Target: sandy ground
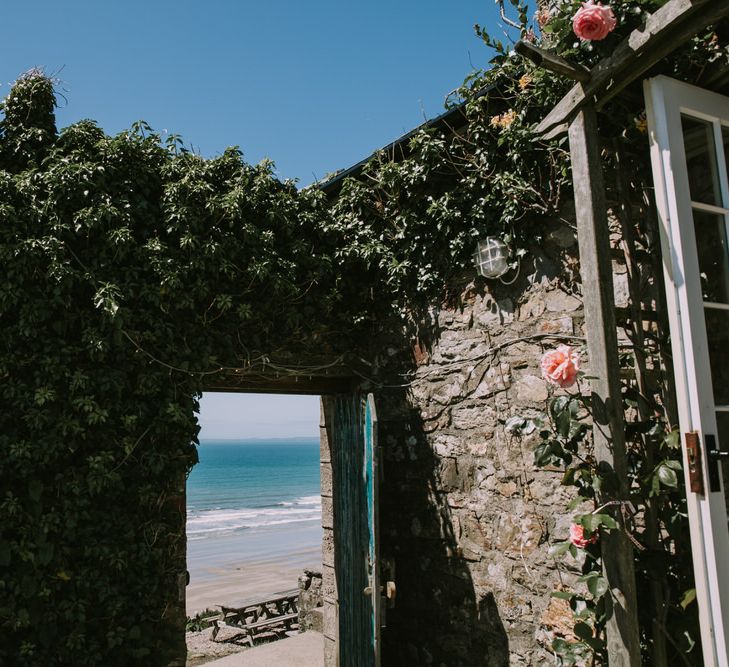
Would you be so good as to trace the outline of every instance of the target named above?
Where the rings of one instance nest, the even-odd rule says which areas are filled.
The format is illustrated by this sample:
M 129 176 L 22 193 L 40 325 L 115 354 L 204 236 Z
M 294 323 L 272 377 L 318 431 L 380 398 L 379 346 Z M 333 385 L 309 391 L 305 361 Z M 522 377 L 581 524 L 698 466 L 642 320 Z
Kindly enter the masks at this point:
M 321 527 L 317 525 L 295 525 L 188 542 L 187 558 L 190 582 L 187 588 L 187 615 L 191 617 L 206 609 L 216 610 L 218 605 L 233 606 L 252 597 L 262 597 L 297 588 L 298 578 L 306 568 L 319 570 L 321 566 Z M 187 634 L 188 656 L 188 667 L 193 667 L 230 654 L 250 651 L 248 644 L 240 633 L 223 628 L 214 643 L 211 639 L 212 627 L 200 632 Z M 279 638 L 272 632 L 269 637 L 257 636 L 256 641 L 273 640 Z
M 198 612 L 208 608 L 213 609 L 218 605 L 235 606 L 237 602 L 253 597 L 297 588 L 299 576 L 305 568 L 320 569 L 321 551 L 319 547 L 265 561 L 244 561 L 224 567 L 210 567 L 203 577 L 192 577 L 187 589 L 187 615 L 192 616 Z
M 264 597 L 279 592 L 298 588 L 298 578 L 306 568 L 320 569 L 321 565 L 321 547 L 304 548 L 294 553 L 280 554 L 265 560 L 234 560 L 236 551 L 232 550 L 226 554 L 218 551 L 213 559 L 205 561 L 199 558 L 196 566 L 191 566 L 191 581 L 187 588 L 187 615 L 192 616 L 206 609 L 217 609 L 218 605 L 235 606 L 244 600 L 259 596 Z M 194 667 L 231 654 L 249 650 L 249 644 L 241 633 L 226 628 L 222 628 L 215 641 L 211 639 L 212 627 L 199 632 L 187 633 L 188 667 Z M 262 644 L 277 639 L 277 635 L 271 632 L 270 636 L 258 635 L 256 641 Z
M 208 667 L 324 667 L 323 636 L 316 632 L 310 631 L 305 633 L 280 640 L 269 644 L 258 646 L 240 653 L 210 662 Z
M 252 597 L 296 588 L 299 575 L 306 569 L 321 569 L 321 526 L 314 523 L 280 526 L 197 541 L 188 541 L 187 558 L 190 582 L 187 588 L 187 615 L 192 616 L 199 611 L 222 604 L 234 607 L 236 602 Z

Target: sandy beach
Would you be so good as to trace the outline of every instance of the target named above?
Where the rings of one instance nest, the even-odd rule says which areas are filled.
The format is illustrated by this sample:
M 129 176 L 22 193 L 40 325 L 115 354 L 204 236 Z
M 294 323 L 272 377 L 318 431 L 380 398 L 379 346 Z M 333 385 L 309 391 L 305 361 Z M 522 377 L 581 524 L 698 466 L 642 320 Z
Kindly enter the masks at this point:
M 301 525 L 293 524 L 215 538 L 188 542 L 188 569 L 190 573 L 190 583 L 187 588 L 187 615 L 191 616 L 200 611 L 222 604 L 234 606 L 237 602 L 251 597 L 296 588 L 299 574 L 306 568 L 318 570 L 321 566 L 321 528 L 317 525 Z

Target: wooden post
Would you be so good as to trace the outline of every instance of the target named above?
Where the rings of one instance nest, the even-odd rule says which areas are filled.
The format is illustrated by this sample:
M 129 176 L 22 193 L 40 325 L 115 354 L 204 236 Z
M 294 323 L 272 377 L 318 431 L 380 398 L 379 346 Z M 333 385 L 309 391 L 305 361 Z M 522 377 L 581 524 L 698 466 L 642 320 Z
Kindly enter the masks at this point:
M 597 461 L 612 468 L 617 478 L 619 488 L 597 499 L 602 502 L 628 498 L 624 424 L 619 377 L 619 367 L 610 246 L 606 204 L 595 108 L 588 106 L 579 111 L 569 126 L 569 135 L 576 214 L 587 341 L 590 364 L 592 399 L 594 448 Z M 609 601 L 612 605 L 612 613 L 607 623 L 607 645 L 609 664 L 622 667 L 641 665 L 635 579 L 632 546 L 623 530 L 612 530 L 601 538 L 603 573 L 609 584 Z

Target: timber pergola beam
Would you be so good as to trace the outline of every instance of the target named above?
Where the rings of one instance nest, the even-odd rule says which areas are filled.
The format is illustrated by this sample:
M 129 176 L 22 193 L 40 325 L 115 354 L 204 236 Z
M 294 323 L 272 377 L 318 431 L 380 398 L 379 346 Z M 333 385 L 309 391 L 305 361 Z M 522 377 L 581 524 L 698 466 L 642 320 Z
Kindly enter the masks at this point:
M 527 58 L 533 62 L 538 66 L 553 72 L 584 83 L 589 81 L 591 77 L 590 70 L 582 66 L 571 63 L 560 56 L 550 51 L 538 47 L 528 41 L 520 40 L 516 44 L 514 48 L 517 53 Z
M 271 356 L 262 355 L 253 362 L 244 364 L 239 368 L 221 368 L 220 372 L 208 374 L 203 380 L 203 391 L 233 393 L 255 393 L 321 395 L 329 395 L 350 393 L 369 376 L 371 370 L 364 361 L 350 355 L 327 355 L 303 353 L 301 355 Z
M 574 194 L 587 345 L 590 364 L 594 455 L 599 468 L 610 471 L 616 481 L 616 488 L 596 495 L 599 504 L 629 501 L 628 472 L 622 399 L 608 218 L 596 112 L 591 105 L 579 110 L 569 125 L 569 140 Z M 608 600 L 611 610 L 606 623 L 607 648 L 609 664 L 627 667 L 639 667 L 641 658 L 633 548 L 624 530 L 611 530 L 601 537 L 603 575 L 607 580 L 610 593 Z
M 634 30 L 615 50 L 611 56 L 599 62 L 589 73 L 589 78 L 583 81 L 576 76 L 569 77 L 579 81 L 542 121 L 534 131 L 546 139 L 553 138 L 566 131 L 569 124 L 585 106 L 590 106 L 599 109 L 679 46 L 705 28 L 729 16 L 729 3 L 725 0 L 671 0 L 648 17 L 643 28 Z M 558 71 L 545 62 L 538 64 L 553 71 Z

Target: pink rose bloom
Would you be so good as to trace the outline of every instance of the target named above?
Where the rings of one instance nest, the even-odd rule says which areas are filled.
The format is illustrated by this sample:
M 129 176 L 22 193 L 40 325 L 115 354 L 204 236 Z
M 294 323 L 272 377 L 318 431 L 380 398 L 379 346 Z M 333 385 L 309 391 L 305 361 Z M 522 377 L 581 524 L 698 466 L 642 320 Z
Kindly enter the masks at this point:
M 588 0 L 588 2 L 584 2 L 582 6 L 576 13 L 573 19 L 573 31 L 581 40 L 586 41 L 603 40 L 616 26 L 617 22 L 614 13 L 610 7 L 599 4 L 594 4 L 593 0 Z
M 546 352 L 543 356 L 541 362 L 541 368 L 543 377 L 551 384 L 564 388 L 571 387 L 576 381 L 578 371 L 580 367 L 580 358 L 578 353 L 573 351 L 571 347 L 567 345 L 559 345 L 556 349 Z
M 589 545 L 594 544 L 597 540 L 597 534 L 594 534 L 589 537 L 585 537 L 584 528 L 578 524 L 573 523 L 570 525 L 569 536 L 570 542 L 579 548 L 583 549 Z

